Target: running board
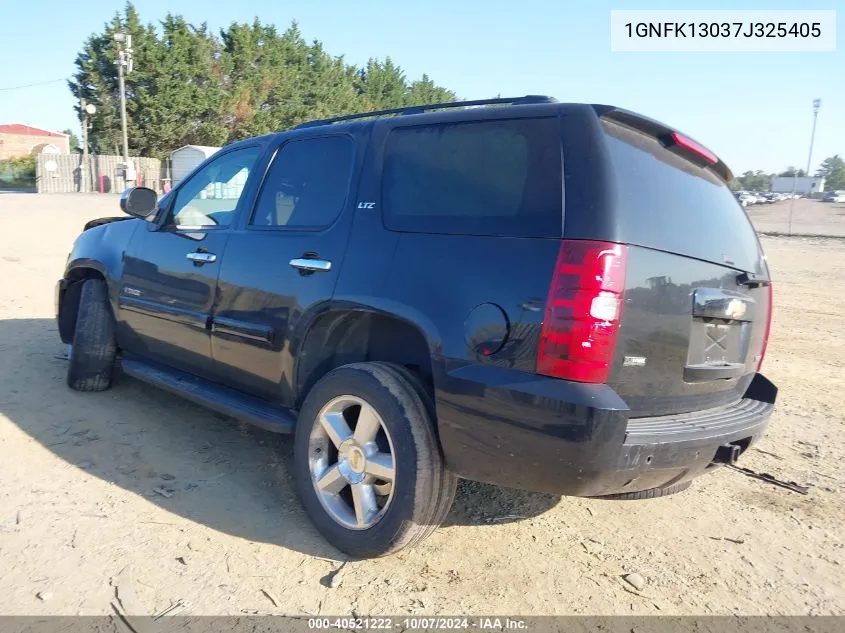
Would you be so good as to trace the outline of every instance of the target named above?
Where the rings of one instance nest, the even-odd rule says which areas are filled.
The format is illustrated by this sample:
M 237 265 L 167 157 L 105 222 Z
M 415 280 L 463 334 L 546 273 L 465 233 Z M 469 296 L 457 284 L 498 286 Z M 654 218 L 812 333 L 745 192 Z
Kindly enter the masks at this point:
M 123 373 L 232 418 L 244 421 L 272 432 L 281 433 L 293 433 L 297 417 L 291 411 L 274 406 L 260 399 L 221 385 L 216 384 L 188 373 L 135 357 L 127 357 L 122 358 L 121 365 Z

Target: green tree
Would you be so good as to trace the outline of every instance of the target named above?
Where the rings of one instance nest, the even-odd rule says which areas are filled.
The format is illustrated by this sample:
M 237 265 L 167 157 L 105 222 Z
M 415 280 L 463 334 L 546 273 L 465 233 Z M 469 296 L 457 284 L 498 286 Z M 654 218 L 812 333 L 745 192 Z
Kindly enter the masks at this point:
M 71 154 L 76 153 L 82 153 L 82 148 L 79 139 L 73 131 L 69 128 L 62 130 L 62 132 L 68 136 L 69 146 L 69 150 Z
M 24 155 L 2 160 L 0 160 L 0 187 L 5 188 L 29 188 L 35 186 L 36 169 L 35 156 L 31 155 Z
M 807 175 L 805 170 L 797 168 L 793 166 L 789 166 L 786 170 L 778 174 L 779 177 L 804 177 Z
M 86 41 L 75 61 L 77 70 L 69 84 L 70 90 L 77 99 L 83 98 L 97 106 L 97 112 L 92 118 L 92 126 L 89 132 L 89 142 L 94 152 L 104 154 L 119 154 L 122 141 L 120 118 L 116 45 L 113 38 L 115 33 L 122 32 L 132 35 L 134 71 L 126 75 L 127 124 L 130 154 L 148 155 L 146 140 L 138 128 L 138 123 L 144 114 L 142 104 L 149 88 L 150 78 L 156 71 L 155 65 L 157 54 L 158 39 L 153 25 L 142 25 L 137 12 L 131 3 L 127 3 L 122 14 L 116 13 L 111 21 L 107 22 L 102 33 L 91 35 Z M 79 105 L 76 110 L 79 115 Z
M 224 109 L 224 120 L 228 128 L 230 140 L 278 131 L 309 118 L 309 106 L 306 102 L 306 95 L 313 73 L 309 73 L 309 49 L 295 22 L 281 35 L 274 25 L 265 25 L 256 19 L 251 25 L 234 23 L 221 32 L 222 48 L 221 64 L 224 86 L 229 96 Z
M 327 117 L 363 110 L 357 83 L 358 77 L 357 68 L 346 65 L 342 57 L 333 57 L 324 52 L 320 42 L 314 41 L 308 50 L 307 84 L 304 89 L 304 104 L 307 109 L 303 112 L 297 112 L 298 122 L 310 119 Z
M 369 59 L 366 68 L 360 71 L 359 89 L 364 110 L 376 110 L 401 107 L 406 104 L 406 98 L 407 85 L 404 73 L 388 56 L 383 63 L 376 59 Z
M 732 187 L 735 190 L 762 191 L 768 191 L 771 187 L 772 174 L 767 174 L 761 170 L 753 171 L 748 170 L 734 180 Z
M 132 35 L 135 67 L 126 77 L 127 116 L 130 154 L 162 157 L 184 144 L 220 145 L 238 139 L 283 130 L 307 120 L 361 111 L 455 100 L 455 94 L 435 84 L 427 74 L 409 84 L 402 69 L 388 57 L 383 61 L 371 59 L 363 69 L 327 53 L 319 41 L 306 42 L 295 21 L 283 32 L 256 19 L 250 24 L 233 23 L 215 34 L 204 24 L 194 26 L 179 15 L 169 14 L 156 26 L 142 23 L 134 6 L 130 2 L 105 25 L 101 33 L 89 36 L 76 58 L 76 73 L 69 83 L 73 95 L 97 106 L 90 132 L 91 148 L 97 153 L 119 153 L 121 144 L 118 83 L 114 32 L 125 32 Z
M 421 79 L 413 82 L 408 87 L 405 97 L 405 105 L 424 105 L 457 101 L 456 93 L 436 85 L 427 74 L 423 74 Z
M 816 176 L 825 178 L 825 191 L 845 189 L 845 161 L 837 154 L 824 160 L 817 171 Z
M 163 157 L 175 149 L 186 144 L 221 145 L 227 140 L 228 132 L 221 115 L 225 99 L 217 60 L 220 54 L 218 43 L 210 34 L 205 24 L 195 27 L 187 23 L 182 17 L 168 14 L 161 23 L 161 37 L 151 47 L 150 55 L 155 65 L 155 72 L 148 72 L 145 81 L 145 89 L 137 95 L 137 111 L 134 117 L 136 127 L 141 137 L 135 144 L 143 154 Z

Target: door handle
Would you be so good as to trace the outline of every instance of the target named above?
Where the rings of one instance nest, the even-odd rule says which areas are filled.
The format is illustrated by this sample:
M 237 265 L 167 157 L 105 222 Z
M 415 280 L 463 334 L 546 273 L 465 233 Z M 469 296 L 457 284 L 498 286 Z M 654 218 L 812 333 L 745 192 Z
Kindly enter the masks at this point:
M 332 265 L 330 261 L 318 259 L 297 258 L 290 260 L 289 264 L 293 267 L 303 271 L 316 272 L 326 272 L 330 270 Z
M 208 263 L 212 263 L 216 261 L 216 255 L 211 253 L 197 252 L 193 252 L 186 254 L 186 258 L 194 262 L 194 264 L 200 265 Z

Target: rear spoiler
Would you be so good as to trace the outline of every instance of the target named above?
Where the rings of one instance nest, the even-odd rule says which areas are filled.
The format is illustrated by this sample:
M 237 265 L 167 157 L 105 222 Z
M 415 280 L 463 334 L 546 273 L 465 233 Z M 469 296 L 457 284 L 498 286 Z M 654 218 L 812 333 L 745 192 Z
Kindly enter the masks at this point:
M 733 173 L 724 162 L 704 146 L 693 139 L 662 123 L 623 109 L 601 105 L 593 105 L 594 110 L 602 118 L 614 121 L 644 133 L 657 139 L 667 148 L 674 149 L 685 157 L 701 167 L 709 168 L 727 183 L 734 178 Z

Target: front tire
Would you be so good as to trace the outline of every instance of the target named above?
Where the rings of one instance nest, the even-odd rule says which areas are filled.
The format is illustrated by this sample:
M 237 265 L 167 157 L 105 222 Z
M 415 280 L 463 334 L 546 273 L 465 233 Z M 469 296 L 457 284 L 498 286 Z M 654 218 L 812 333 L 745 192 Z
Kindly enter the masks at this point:
M 445 469 L 435 433 L 432 416 L 426 404 L 425 396 L 402 369 L 385 363 L 356 363 L 335 369 L 320 380 L 309 393 L 301 409 L 295 437 L 294 466 L 297 489 L 306 513 L 320 533 L 336 548 L 356 558 L 372 558 L 394 553 L 426 539 L 445 519 L 455 495 L 457 478 Z
M 111 387 L 116 351 L 116 345 L 114 335 L 114 322 L 108 302 L 107 286 L 104 281 L 97 279 L 89 279 L 83 282 L 80 294 L 76 321 L 67 374 L 67 384 L 72 389 L 85 392 L 103 391 Z

